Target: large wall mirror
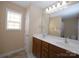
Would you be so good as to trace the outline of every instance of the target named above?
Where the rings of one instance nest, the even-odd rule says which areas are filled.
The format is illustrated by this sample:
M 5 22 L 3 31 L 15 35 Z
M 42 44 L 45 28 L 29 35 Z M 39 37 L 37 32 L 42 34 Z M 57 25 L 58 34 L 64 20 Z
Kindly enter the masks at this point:
M 48 34 L 51 35 L 61 37 L 68 38 L 76 40 L 78 40 L 79 34 L 78 35 L 79 29 L 79 3 L 75 4 L 72 6 L 64 10 L 58 11 L 58 12 L 54 14 L 50 14 L 49 16 L 48 29 Z M 54 15 L 54 16 L 53 17 L 53 15 Z
M 49 20 L 48 33 L 49 34 L 55 36 L 57 36 L 67 38 L 78 40 L 78 21 L 77 17 L 73 16 L 74 17 L 70 17 L 64 18 L 57 16 L 53 17 L 50 17 Z

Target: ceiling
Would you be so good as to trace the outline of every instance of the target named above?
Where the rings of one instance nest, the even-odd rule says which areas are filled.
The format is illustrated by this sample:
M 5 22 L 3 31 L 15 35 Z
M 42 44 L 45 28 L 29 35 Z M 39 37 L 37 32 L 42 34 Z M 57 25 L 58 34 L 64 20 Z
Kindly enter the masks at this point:
M 58 1 L 12 1 L 12 3 L 14 3 L 23 7 L 28 7 L 29 5 L 33 5 L 37 6 L 41 8 L 45 8 L 48 7 Z M 53 14 L 50 14 L 50 16 L 56 16 L 67 17 L 72 16 L 78 14 L 79 14 L 79 3 L 75 4 L 71 6 L 68 6 L 68 8 L 63 10 L 61 10 Z
M 41 8 L 45 8 L 51 5 L 57 1 L 11 1 L 12 3 L 16 3 L 16 4 L 21 6 L 24 7 L 28 7 L 30 5 L 35 5 Z

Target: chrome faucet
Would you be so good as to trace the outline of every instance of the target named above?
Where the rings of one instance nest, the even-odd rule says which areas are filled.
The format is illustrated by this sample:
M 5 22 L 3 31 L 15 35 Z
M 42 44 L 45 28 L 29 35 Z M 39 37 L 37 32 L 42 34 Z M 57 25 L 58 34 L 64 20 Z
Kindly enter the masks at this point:
M 67 38 L 65 38 L 65 43 L 68 43 Z
M 45 38 L 45 34 L 43 34 L 43 38 Z
M 45 33 L 43 33 L 43 37 L 44 39 L 47 34 Z

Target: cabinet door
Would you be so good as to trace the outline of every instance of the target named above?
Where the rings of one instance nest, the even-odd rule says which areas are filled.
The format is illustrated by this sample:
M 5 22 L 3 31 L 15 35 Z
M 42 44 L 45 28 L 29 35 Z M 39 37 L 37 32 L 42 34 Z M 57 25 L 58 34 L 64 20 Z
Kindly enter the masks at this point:
M 38 38 L 33 38 L 33 54 L 37 57 L 41 57 L 41 40 L 37 39 Z
M 41 56 L 43 58 L 48 58 L 48 43 L 43 41 L 42 42 L 42 47 L 41 51 L 42 49 Z
M 65 50 L 60 48 L 53 45 L 49 44 L 49 56 L 50 58 L 55 57 L 55 58 L 59 57 L 63 57 L 65 55 L 66 51 Z
M 35 56 L 40 57 L 41 57 L 41 40 L 37 39 L 37 49 L 36 47 L 37 51 L 37 55 Z
M 33 46 L 32 51 L 35 56 L 36 56 L 37 52 L 37 39 L 33 37 Z

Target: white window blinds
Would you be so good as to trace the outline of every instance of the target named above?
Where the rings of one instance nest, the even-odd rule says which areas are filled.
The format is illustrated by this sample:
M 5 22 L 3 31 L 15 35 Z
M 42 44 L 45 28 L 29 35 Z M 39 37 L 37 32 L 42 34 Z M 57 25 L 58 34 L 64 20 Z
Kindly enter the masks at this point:
M 19 13 L 9 10 L 7 12 L 7 29 L 20 30 L 21 28 L 21 21 L 22 15 Z

